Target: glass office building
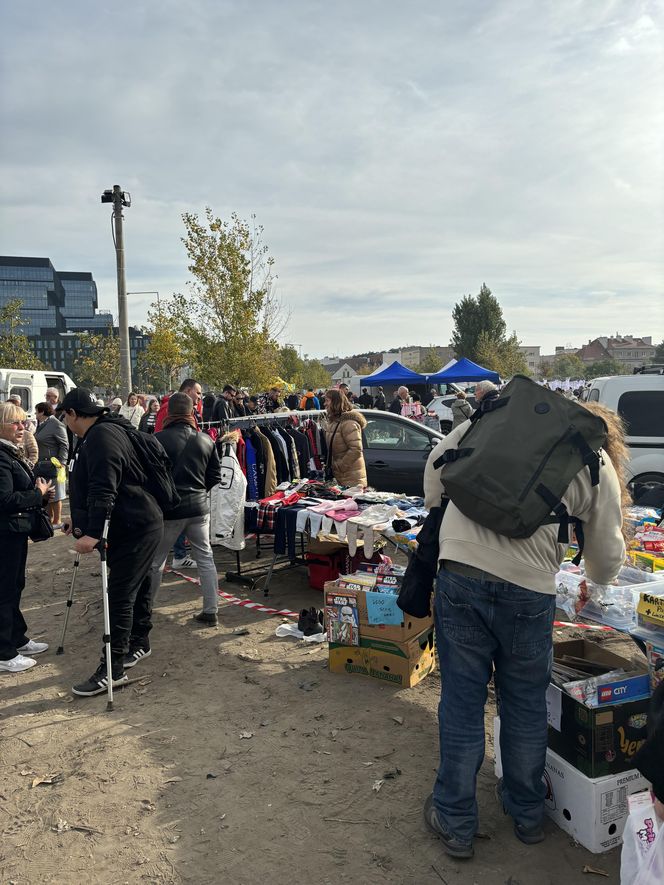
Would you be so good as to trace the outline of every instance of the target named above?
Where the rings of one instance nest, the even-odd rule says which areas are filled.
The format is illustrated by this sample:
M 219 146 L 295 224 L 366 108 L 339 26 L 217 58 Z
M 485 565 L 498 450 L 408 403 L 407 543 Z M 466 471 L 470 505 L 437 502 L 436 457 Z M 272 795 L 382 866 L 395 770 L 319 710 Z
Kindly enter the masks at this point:
M 110 312 L 98 310 L 97 285 L 89 272 L 57 272 L 48 258 L 29 258 L 0 256 L 0 307 L 4 307 L 10 301 L 19 299 L 22 303 L 21 315 L 23 320 L 21 330 L 31 342 L 39 359 L 51 369 L 72 374 L 74 362 L 79 352 L 82 332 L 109 335 L 113 329 L 113 318 Z M 130 328 L 130 342 L 132 366 L 135 370 L 136 356 L 148 343 L 148 337 L 139 330 Z

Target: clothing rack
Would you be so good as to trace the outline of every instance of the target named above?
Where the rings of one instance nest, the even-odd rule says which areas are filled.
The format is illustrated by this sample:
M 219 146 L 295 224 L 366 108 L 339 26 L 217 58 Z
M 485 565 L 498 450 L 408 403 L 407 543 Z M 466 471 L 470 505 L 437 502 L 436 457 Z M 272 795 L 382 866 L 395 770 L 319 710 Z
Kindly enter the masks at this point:
M 231 430 L 254 426 L 258 424 L 285 423 L 294 417 L 301 421 L 313 418 L 319 419 L 327 414 L 325 409 L 313 410 L 291 410 L 286 412 L 263 413 L 226 419 L 221 421 L 201 422 L 201 429 L 215 427 Z M 243 571 L 241 565 L 240 552 L 236 551 L 236 572 L 227 571 L 225 577 L 227 582 L 244 584 L 254 591 L 261 579 L 266 578 L 264 593 L 266 598 L 269 594 L 271 580 L 275 567 L 279 565 L 278 556 L 274 554 L 267 570 L 256 568 Z M 300 556 L 293 560 L 287 559 L 283 561 L 283 567 L 278 571 L 286 571 L 294 567 L 306 565 L 304 558 L 304 537 L 300 537 Z M 260 530 L 256 534 L 256 559 L 261 558 Z

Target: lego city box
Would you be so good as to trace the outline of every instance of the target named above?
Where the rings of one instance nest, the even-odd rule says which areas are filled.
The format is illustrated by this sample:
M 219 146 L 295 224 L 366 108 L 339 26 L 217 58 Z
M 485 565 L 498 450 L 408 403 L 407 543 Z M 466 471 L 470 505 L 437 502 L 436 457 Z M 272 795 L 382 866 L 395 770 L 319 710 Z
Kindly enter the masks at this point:
M 638 667 L 630 661 L 582 638 L 554 644 L 554 659 L 559 660 L 565 656 L 585 659 L 606 665 L 608 669 L 625 669 L 626 676 L 598 686 L 597 706 L 590 707 L 551 683 L 547 692 L 548 746 L 590 779 L 626 771 L 633 767 L 633 759 L 638 749 L 647 737 L 647 716 L 649 701 L 648 673 L 645 667 Z
M 331 672 L 365 676 L 377 679 L 402 688 L 414 686 L 424 679 L 434 668 L 435 664 L 434 628 L 430 628 L 420 634 L 402 643 L 383 639 L 363 636 L 360 631 L 359 646 L 344 645 L 334 642 L 329 642 L 329 668 Z

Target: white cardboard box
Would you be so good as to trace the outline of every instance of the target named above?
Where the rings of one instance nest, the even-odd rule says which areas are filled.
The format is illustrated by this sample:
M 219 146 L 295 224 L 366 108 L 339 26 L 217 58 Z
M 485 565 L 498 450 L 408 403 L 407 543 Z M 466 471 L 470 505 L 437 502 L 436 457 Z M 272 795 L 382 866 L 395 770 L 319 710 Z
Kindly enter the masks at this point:
M 602 853 L 621 844 L 623 831 L 628 814 L 628 796 L 649 787 L 648 782 L 635 770 L 593 779 L 587 777 L 548 748 L 543 779 L 547 788 L 545 810 L 558 826 L 591 852 Z M 502 776 L 499 737 L 500 721 L 497 717 L 494 721 L 495 771 L 497 778 Z

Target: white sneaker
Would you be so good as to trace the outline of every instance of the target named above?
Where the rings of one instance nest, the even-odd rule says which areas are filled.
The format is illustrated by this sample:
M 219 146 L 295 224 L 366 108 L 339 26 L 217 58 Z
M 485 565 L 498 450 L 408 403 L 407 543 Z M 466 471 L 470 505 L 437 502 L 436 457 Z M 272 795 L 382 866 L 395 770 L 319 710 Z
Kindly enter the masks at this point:
M 184 568 L 191 569 L 198 568 L 196 563 L 191 557 L 187 556 L 182 559 L 173 559 L 171 565 L 174 568 Z
M 17 649 L 19 654 L 36 655 L 45 652 L 49 647 L 48 643 L 40 642 L 30 639 L 25 645 Z
M 18 673 L 31 668 L 37 663 L 34 659 L 18 654 L 10 660 L 0 661 L 0 672 Z

